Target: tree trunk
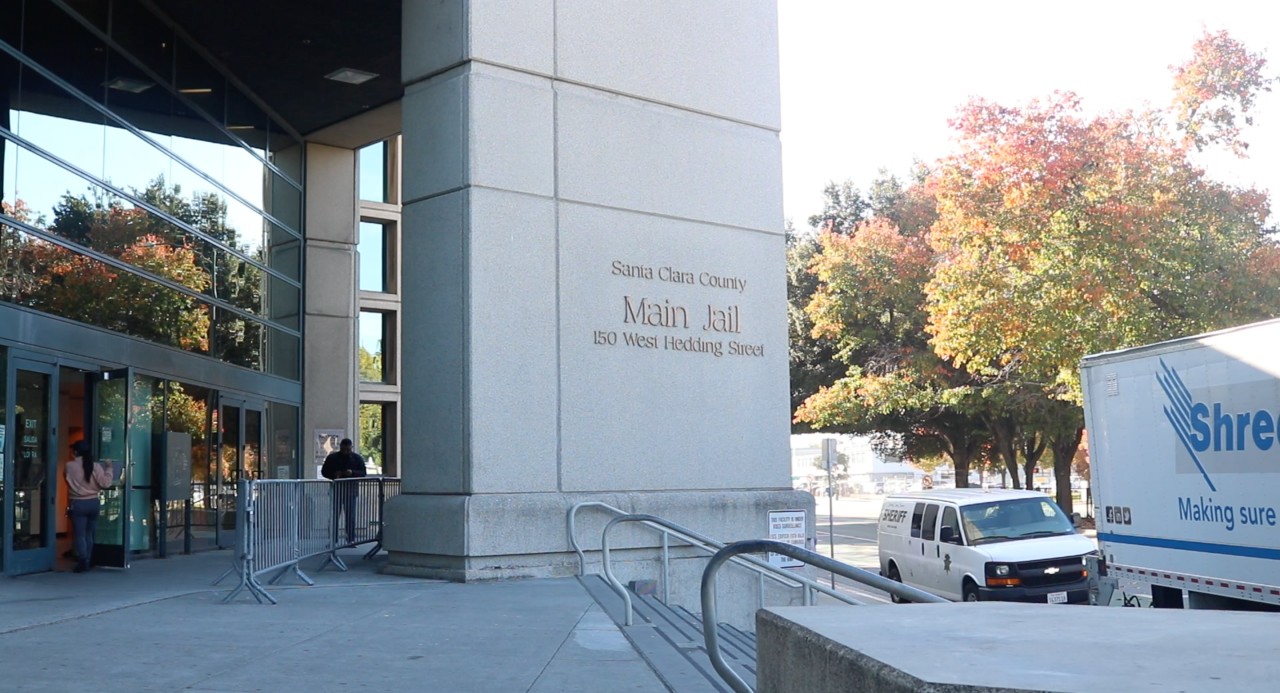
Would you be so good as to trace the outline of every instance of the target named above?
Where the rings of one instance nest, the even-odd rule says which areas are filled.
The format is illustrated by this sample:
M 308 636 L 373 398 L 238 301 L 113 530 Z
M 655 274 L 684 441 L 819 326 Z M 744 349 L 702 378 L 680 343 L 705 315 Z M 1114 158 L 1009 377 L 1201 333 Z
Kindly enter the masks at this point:
M 955 445 L 951 455 L 953 463 L 955 476 L 954 480 L 956 488 L 968 488 L 969 484 L 969 470 L 971 462 L 971 456 L 967 445 Z
M 988 426 L 992 435 L 997 451 L 1011 478 L 1012 487 L 1016 489 L 1022 489 L 1019 477 L 1019 471 L 1015 438 L 1017 434 L 1016 425 L 1010 417 L 995 417 L 988 420 Z
M 1083 428 L 1077 428 L 1073 431 L 1050 439 L 1050 445 L 1052 452 L 1057 493 L 1057 503 L 1069 516 L 1073 511 L 1073 501 L 1070 480 L 1073 461 L 1082 439 Z
M 1024 464 L 1024 471 L 1025 487 L 1029 490 L 1033 489 L 1035 470 L 1046 448 L 1045 438 L 1038 434 L 1032 434 L 1028 436 L 1024 434 L 1021 441 Z

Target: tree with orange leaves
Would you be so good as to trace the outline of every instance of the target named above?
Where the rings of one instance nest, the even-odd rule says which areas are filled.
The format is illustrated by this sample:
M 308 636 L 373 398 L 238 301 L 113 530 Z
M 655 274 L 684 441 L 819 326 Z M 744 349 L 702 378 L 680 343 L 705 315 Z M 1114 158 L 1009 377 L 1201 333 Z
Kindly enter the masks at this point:
M 977 99 L 964 106 L 952 124 L 958 134 L 958 152 L 940 162 L 931 181 L 940 213 L 929 234 L 938 260 L 926 289 L 932 345 L 939 355 L 980 376 L 991 387 L 1022 392 L 1035 387 L 1048 398 L 1038 411 L 1059 412 L 1035 426 L 1020 424 L 1006 432 L 1013 437 L 1044 433 L 1047 427 L 1061 494 L 1065 492 L 1082 422 L 1078 408 L 1055 405 L 1052 400 L 1080 401 L 1078 362 L 1083 356 L 1272 317 L 1280 304 L 1280 275 L 1269 270 L 1280 262 L 1280 248 L 1267 229 L 1269 197 L 1262 191 L 1234 187 L 1211 179 L 1192 159 L 1193 149 L 1218 144 L 1243 152 L 1230 105 L 1205 109 L 1215 94 L 1247 112 L 1252 91 L 1269 83 L 1253 70 L 1263 65 L 1225 35 L 1208 35 L 1197 44 L 1195 58 L 1177 72 L 1177 90 L 1183 106 L 1172 129 L 1164 112 L 1131 112 L 1085 115 L 1076 96 L 1064 92 L 1017 109 Z M 1234 79 L 1204 62 L 1248 67 L 1243 78 Z M 996 427 L 993 433 L 1013 468 L 1012 445 Z M 1195 79 L 1199 92 L 1185 83 Z
M 901 242 L 880 234 L 881 251 L 827 243 L 813 265 L 820 283 L 808 308 L 817 330 L 834 330 L 845 346 L 840 355 L 851 367 L 848 375 L 809 398 L 795 416 L 816 426 L 862 429 L 882 426 L 908 435 L 936 412 L 974 422 L 1004 460 L 1016 484 L 1044 453 L 1053 456 L 1060 503 L 1069 510 L 1069 466 L 1079 444 L 1082 424 L 1077 364 L 1082 356 L 1274 316 L 1280 301 L 1280 251 L 1268 225 L 1269 197 L 1262 191 L 1233 187 L 1210 178 L 1192 159 L 1198 150 L 1218 145 L 1242 154 L 1240 123 L 1248 123 L 1254 95 L 1274 81 L 1262 72 L 1266 63 L 1224 34 L 1208 34 L 1196 45 L 1192 60 L 1175 71 L 1175 109 L 1087 115 L 1076 96 L 1065 92 L 1016 108 L 975 98 L 953 120 L 958 150 L 932 166 L 928 176 L 909 189 L 929 201 L 921 235 L 927 241 L 928 263 L 920 288 L 918 335 L 884 332 L 885 296 L 872 260 L 878 252 L 892 258 Z M 911 358 L 876 361 L 876 354 L 892 354 L 895 347 Z M 907 263 L 896 270 L 901 278 L 921 276 Z M 864 348 L 879 339 L 878 351 Z

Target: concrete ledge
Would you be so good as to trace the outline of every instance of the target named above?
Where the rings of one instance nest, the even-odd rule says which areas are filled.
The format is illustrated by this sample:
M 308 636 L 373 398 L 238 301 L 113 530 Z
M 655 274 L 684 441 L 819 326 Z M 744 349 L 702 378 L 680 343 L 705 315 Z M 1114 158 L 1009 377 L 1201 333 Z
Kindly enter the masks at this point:
M 385 547 L 390 554 L 386 572 L 397 574 L 465 581 L 527 577 L 553 577 L 577 574 L 577 560 L 567 533 L 567 511 L 582 501 L 601 501 L 628 512 L 654 514 L 724 542 L 768 536 L 768 510 L 801 509 L 808 510 L 807 536 L 814 536 L 813 499 L 808 493 L 786 490 L 720 490 L 689 492 L 535 493 L 451 495 L 433 494 L 404 494 L 389 500 L 386 507 Z M 621 562 L 656 559 L 661 542 L 659 533 L 637 526 L 622 526 L 610 533 L 612 546 Z M 583 509 L 578 516 L 579 544 L 598 564 L 601 532 L 613 515 L 598 509 Z M 653 577 L 650 567 L 640 577 Z
M 1107 690 L 1157 690 L 1210 691 L 1274 690 L 1274 643 L 1280 632 L 1274 614 L 992 603 L 857 607 L 784 607 L 761 610 L 757 615 L 759 693 L 802 690 L 811 692 L 858 691 L 897 693 L 916 691 L 972 693 L 1019 691 L 1089 692 Z

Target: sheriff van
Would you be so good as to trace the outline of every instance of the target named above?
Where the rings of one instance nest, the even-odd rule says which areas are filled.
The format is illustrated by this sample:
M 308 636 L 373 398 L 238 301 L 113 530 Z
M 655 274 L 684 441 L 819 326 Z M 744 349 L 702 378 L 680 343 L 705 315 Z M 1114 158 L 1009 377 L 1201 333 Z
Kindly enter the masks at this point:
M 1077 533 L 1070 519 L 1047 495 L 1033 491 L 1011 490 L 951 489 L 898 494 L 887 497 L 882 505 L 877 532 L 881 575 L 954 601 L 1008 601 L 1050 603 L 1085 603 L 1089 600 L 1086 558 L 1097 550 L 1094 540 Z

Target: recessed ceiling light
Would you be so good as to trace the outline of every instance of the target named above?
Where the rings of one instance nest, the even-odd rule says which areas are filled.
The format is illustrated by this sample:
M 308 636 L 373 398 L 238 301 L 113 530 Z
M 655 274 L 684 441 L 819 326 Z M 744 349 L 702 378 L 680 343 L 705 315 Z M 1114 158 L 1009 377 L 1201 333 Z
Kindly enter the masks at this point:
M 132 78 L 122 77 L 118 77 L 103 83 L 106 87 L 117 90 L 137 94 L 144 92 L 154 86 L 154 83 L 148 81 Z
M 354 85 L 362 84 L 378 76 L 377 74 L 351 68 L 341 68 L 325 75 L 325 78 L 331 80 Z
M 206 87 L 202 87 L 200 88 L 180 88 L 179 92 L 183 94 L 211 94 L 214 89 Z

